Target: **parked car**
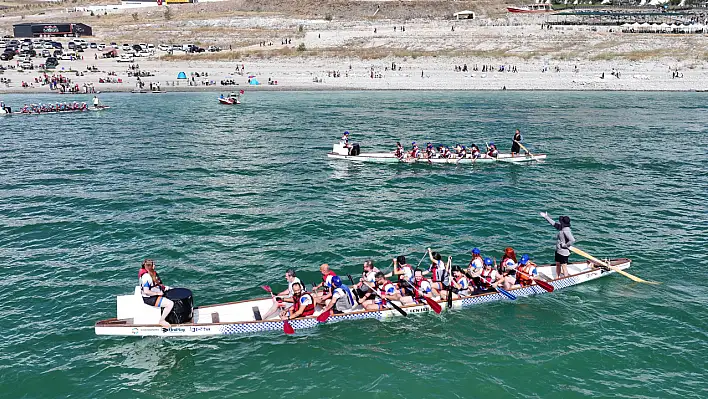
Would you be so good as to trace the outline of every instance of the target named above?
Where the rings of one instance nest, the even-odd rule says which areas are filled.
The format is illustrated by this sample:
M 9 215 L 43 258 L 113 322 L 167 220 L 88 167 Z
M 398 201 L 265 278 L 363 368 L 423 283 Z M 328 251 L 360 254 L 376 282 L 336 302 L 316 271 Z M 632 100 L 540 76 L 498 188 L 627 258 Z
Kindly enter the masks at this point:
M 73 50 L 77 49 L 76 48 L 76 44 L 72 41 L 69 41 L 67 45 L 68 49 Z
M 0 55 L 0 60 L 4 61 L 8 61 L 13 59 L 14 57 L 14 53 L 9 52 L 5 52 Z
M 172 47 L 172 46 L 167 45 L 163 44 L 160 44 L 158 47 L 159 50 L 164 51 L 168 51 L 173 48 Z
M 53 51 L 53 56 L 56 57 L 61 57 L 63 53 L 64 52 L 60 49 L 58 49 Z
M 208 49 L 209 52 L 217 52 L 221 51 L 221 48 L 216 46 L 212 46 L 214 45 L 208 47 Z
M 100 44 L 98 44 L 97 49 L 100 51 L 104 50 L 106 47 L 106 45 L 102 43 Z
M 147 46 L 147 50 L 150 51 L 154 51 L 155 49 L 155 45 L 153 44 L 148 44 Z
M 144 47 L 142 45 L 136 44 L 134 45 L 132 45 L 132 49 L 136 52 L 140 52 L 143 51 Z
M 50 51 L 45 49 L 46 50 L 42 50 L 41 55 L 44 59 L 45 58 L 51 57 L 51 53 Z
M 62 54 L 60 58 L 62 60 L 66 60 L 71 61 L 75 60 L 79 58 L 77 54 L 69 52 L 69 53 Z
M 45 62 L 45 68 L 52 69 L 57 67 L 59 63 L 59 61 L 54 57 L 48 57 Z
M 20 67 L 23 69 L 34 69 L 34 67 L 30 60 L 25 60 L 20 63 Z
M 31 49 L 24 49 L 20 51 L 20 55 L 22 56 L 26 56 L 35 57 L 37 54 L 35 50 Z
M 128 51 L 132 48 L 131 47 L 128 43 L 122 45 L 122 50 L 124 51 Z
M 89 47 L 92 49 L 97 49 L 98 45 L 97 43 L 93 42 L 91 43 L 90 43 Z
M 0 48 L 2 48 L 6 47 L 7 43 L 5 40 L 0 40 Z
M 134 60 L 135 59 L 131 56 L 126 54 L 122 54 L 117 60 L 117 62 L 133 62 Z
M 54 41 L 50 43 L 53 47 L 54 48 L 59 49 L 63 49 L 63 47 L 62 43 Z

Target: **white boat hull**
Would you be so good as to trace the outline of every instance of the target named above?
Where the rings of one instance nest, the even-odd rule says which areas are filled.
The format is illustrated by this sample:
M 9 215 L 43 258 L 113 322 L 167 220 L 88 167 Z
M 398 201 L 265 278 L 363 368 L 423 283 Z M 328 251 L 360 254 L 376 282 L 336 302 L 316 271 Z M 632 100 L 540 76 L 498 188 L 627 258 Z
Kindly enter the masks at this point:
M 174 325 L 169 329 L 165 329 L 155 323 L 145 324 L 134 324 L 132 319 L 111 319 L 99 321 L 95 325 L 96 335 L 133 336 L 190 337 L 283 331 L 283 322 L 277 319 L 255 320 L 253 309 L 257 308 L 263 316 L 272 305 L 271 297 L 252 300 L 194 308 L 193 323 Z M 606 276 L 615 272 L 610 270 L 595 269 L 589 262 L 580 262 L 567 265 L 571 276 L 560 279 L 551 280 L 555 275 L 555 265 L 538 267 L 540 277 L 548 279 L 555 290 L 567 288 Z M 329 316 L 327 323 L 351 320 L 374 319 L 381 320 L 401 316 L 396 310 L 388 309 L 377 311 L 367 311 L 359 309 L 351 312 Z M 455 299 L 452 303 L 452 309 L 458 309 L 489 302 L 508 300 L 504 295 L 493 292 Z M 320 312 L 319 308 L 315 315 L 290 321 L 291 326 L 296 330 L 312 328 L 318 325 L 316 317 Z M 508 290 L 519 298 L 548 292 L 535 285 Z M 431 308 L 426 304 L 401 306 L 409 314 L 430 312 Z M 631 259 L 616 259 L 611 261 L 612 265 L 622 270 L 630 267 Z M 146 317 L 160 318 L 158 309 L 142 304 L 146 313 L 153 312 Z M 137 290 L 133 299 L 128 296 L 120 296 L 125 300 L 142 301 Z M 438 301 L 443 308 L 447 307 L 445 301 Z M 121 310 L 119 301 L 118 313 L 120 317 Z M 217 318 L 221 321 L 214 322 Z
M 498 162 L 505 163 L 521 163 L 545 160 L 547 155 L 543 154 L 525 155 L 517 155 L 513 157 L 509 154 L 501 154 L 496 158 L 485 155 L 477 159 L 469 158 L 433 158 L 429 159 L 425 158 L 406 158 L 400 159 L 396 157 L 394 153 L 363 153 L 355 156 L 338 154 L 333 152 L 328 152 L 328 158 L 358 162 L 387 163 L 411 163 L 434 164 L 465 164 L 494 163 Z
M 100 107 L 89 107 L 83 110 L 76 110 L 54 111 L 50 111 L 38 113 L 34 112 L 25 113 L 21 112 L 14 112 L 10 113 L 4 112 L 0 112 L 0 115 L 40 115 L 59 114 L 80 113 L 92 111 L 100 111 L 105 110 L 111 108 L 108 106 L 102 106 Z

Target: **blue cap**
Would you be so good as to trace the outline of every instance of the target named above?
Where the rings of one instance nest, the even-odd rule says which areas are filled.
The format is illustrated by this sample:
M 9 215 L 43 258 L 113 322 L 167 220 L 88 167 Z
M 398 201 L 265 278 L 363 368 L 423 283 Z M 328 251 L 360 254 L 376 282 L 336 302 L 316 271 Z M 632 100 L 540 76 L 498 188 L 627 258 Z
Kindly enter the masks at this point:
M 529 258 L 530 257 L 526 254 L 524 254 L 521 258 L 520 262 L 519 263 L 523 265 L 524 265 L 528 262 Z
M 332 285 L 338 288 L 339 287 L 342 285 L 341 278 L 340 280 L 339 276 L 333 276 L 331 279 L 331 281 Z
M 484 264 L 489 266 L 493 265 L 493 262 L 491 258 L 487 257 L 484 260 Z
M 414 141 L 413 140 L 412 145 L 416 145 L 416 142 Z
M 489 145 L 490 143 L 490 147 L 491 145 L 495 145 L 493 141 L 490 141 Z
M 349 133 L 350 132 L 346 131 L 345 130 L 344 135 L 349 135 Z
M 481 253 L 480 249 L 475 247 L 471 252 L 473 253 L 471 254 L 479 255 Z

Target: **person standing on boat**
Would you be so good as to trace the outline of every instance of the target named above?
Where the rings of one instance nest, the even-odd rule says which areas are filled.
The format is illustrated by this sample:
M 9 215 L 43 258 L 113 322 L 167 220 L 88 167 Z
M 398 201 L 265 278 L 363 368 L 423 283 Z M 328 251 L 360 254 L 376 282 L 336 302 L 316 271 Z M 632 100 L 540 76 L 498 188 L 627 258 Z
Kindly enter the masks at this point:
M 560 216 L 558 222 L 554 222 L 545 211 L 539 214 L 550 223 L 558 231 L 555 250 L 555 258 L 557 278 L 566 277 L 569 275 L 567 269 L 568 260 L 570 253 L 569 249 L 575 242 L 575 241 L 570 228 L 570 216 Z
M 170 328 L 171 326 L 166 320 L 174 305 L 174 302 L 164 297 L 165 293 L 170 288 L 163 285 L 159 275 L 156 273 L 154 261 L 150 259 L 146 259 L 142 264 L 139 274 L 139 278 L 141 289 L 141 293 L 144 303 L 148 305 L 160 308 L 164 308 L 159 323 L 163 328 Z
M 520 153 L 520 144 L 523 140 L 522 136 L 519 129 L 516 129 L 513 139 L 511 150 L 511 153 L 512 157 Z
M 337 276 L 332 277 L 332 283 L 334 287 L 332 298 L 327 305 L 323 308 L 322 313 L 324 313 L 334 309 L 334 313 L 342 313 L 352 309 L 357 303 L 353 294 L 349 287 L 342 283 L 340 278 Z
M 312 295 L 304 291 L 301 283 L 295 283 L 292 285 L 293 293 L 293 306 L 288 309 L 281 312 L 280 316 L 281 320 L 291 320 L 300 317 L 304 317 L 313 315 L 315 311 L 315 301 Z

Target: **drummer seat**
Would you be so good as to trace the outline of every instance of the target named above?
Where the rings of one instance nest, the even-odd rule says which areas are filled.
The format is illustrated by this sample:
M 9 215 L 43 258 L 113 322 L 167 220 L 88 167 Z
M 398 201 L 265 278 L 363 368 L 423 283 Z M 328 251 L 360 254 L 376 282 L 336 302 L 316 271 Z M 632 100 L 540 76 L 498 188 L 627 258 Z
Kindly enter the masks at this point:
M 117 296 L 117 319 L 132 319 L 134 324 L 157 324 L 161 317 L 161 308 L 146 305 L 143 301 L 140 286 L 136 286 L 133 295 L 121 295 Z

